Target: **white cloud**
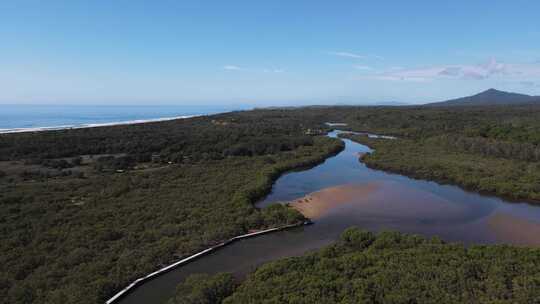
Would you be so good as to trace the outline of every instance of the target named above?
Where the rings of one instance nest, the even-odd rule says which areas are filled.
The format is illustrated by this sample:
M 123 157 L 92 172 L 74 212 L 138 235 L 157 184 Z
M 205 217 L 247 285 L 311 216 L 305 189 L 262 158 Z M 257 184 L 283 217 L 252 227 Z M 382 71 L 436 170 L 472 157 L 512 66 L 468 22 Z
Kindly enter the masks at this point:
M 383 57 L 376 55 L 368 55 L 358 54 L 350 52 L 329 52 L 329 54 L 337 56 L 342 57 L 357 59 L 376 59 L 381 60 L 384 58 Z
M 347 52 L 331 52 L 329 53 L 336 56 L 345 57 L 359 59 L 366 59 L 367 57 L 363 55 L 356 54 Z
M 532 79 L 540 79 L 540 64 L 536 63 L 526 64 L 521 64 L 501 63 L 493 59 L 486 63 L 474 65 L 448 65 L 409 69 L 401 69 L 391 70 L 387 72 L 377 73 L 370 75 L 371 79 L 383 80 L 406 81 L 429 81 L 439 79 L 454 79 L 477 80 L 481 80 L 498 77 L 516 81 L 529 81 Z
M 222 67 L 223 70 L 234 71 L 242 71 L 255 72 L 274 73 L 284 73 L 286 69 L 280 68 L 250 68 L 242 67 L 235 65 L 226 65 Z
M 225 70 L 242 70 L 242 68 L 238 66 L 234 65 L 226 65 L 222 67 Z
M 422 77 L 406 77 L 402 76 L 382 75 L 375 75 L 373 76 L 367 76 L 363 78 L 365 78 L 374 80 L 389 81 L 396 81 L 415 82 L 426 82 L 430 81 L 430 79 Z

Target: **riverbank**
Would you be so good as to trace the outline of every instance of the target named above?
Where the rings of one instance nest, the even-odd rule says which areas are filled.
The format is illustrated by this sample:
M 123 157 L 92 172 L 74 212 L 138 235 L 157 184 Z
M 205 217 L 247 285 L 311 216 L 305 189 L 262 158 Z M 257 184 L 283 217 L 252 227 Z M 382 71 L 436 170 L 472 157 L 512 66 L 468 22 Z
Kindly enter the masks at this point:
M 242 192 L 237 193 L 234 199 L 246 203 L 253 204 L 259 199 L 263 197 L 269 193 L 275 180 L 288 171 L 297 170 L 303 168 L 310 168 L 324 162 L 327 158 L 337 154 L 344 149 L 344 145 L 341 141 L 330 148 L 324 153 L 318 156 L 309 158 L 301 162 L 289 162 L 279 166 L 274 166 L 269 170 L 264 170 L 259 174 L 261 175 L 260 182 L 255 186 Z M 114 303 L 129 292 L 141 284 L 162 274 L 221 248 L 239 240 L 269 233 L 297 227 L 304 225 L 311 224 L 311 220 L 307 219 L 305 221 L 295 224 L 287 225 L 276 228 L 272 228 L 245 234 L 231 238 L 222 242 L 217 245 L 208 248 L 158 270 L 143 277 L 137 279 L 112 297 L 105 303 L 109 304 Z
M 533 205 L 540 205 L 540 198 L 536 196 L 532 197 L 525 195 L 516 194 L 520 191 L 507 190 L 493 187 L 483 188 L 479 189 L 480 185 L 476 183 L 470 183 L 460 178 L 448 177 L 444 172 L 430 173 L 423 168 L 397 168 L 379 163 L 374 162 L 370 157 L 371 153 L 367 153 L 360 156 L 359 161 L 365 164 L 368 168 L 394 174 L 406 176 L 412 179 L 430 181 L 435 182 L 441 185 L 450 185 L 457 186 L 465 190 L 487 196 L 494 196 L 512 202 L 526 202 Z
M 508 237 L 490 228 L 487 223 L 495 212 L 518 215 L 521 219 L 525 215 L 534 221 L 540 218 L 540 209 L 524 204 L 508 204 L 497 199 L 480 196 L 452 186 L 442 187 L 435 183 L 418 180 L 370 169 L 358 162 L 358 155 L 370 150 L 365 146 L 345 139 L 346 146 L 344 151 L 320 165 L 305 171 L 294 171 L 283 175 L 273 184 L 271 192 L 262 205 L 277 205 L 295 201 L 297 197 L 309 198 L 315 195 L 324 200 L 319 218 L 310 213 L 316 224 L 305 228 L 283 233 L 277 233 L 235 244 L 143 285 L 123 300 L 121 304 L 142 304 L 163 302 L 170 298 L 180 282 L 184 282 L 194 274 L 215 274 L 221 272 L 231 273 L 237 278 L 243 278 L 254 270 L 268 267 L 265 263 L 288 257 L 299 256 L 326 246 L 335 240 L 342 231 L 354 225 L 370 231 L 392 230 L 463 243 L 467 246 L 475 244 L 513 244 L 519 233 Z M 332 132 L 328 136 L 335 137 L 338 132 Z M 307 208 L 313 200 L 303 203 Z M 374 191 L 361 191 L 362 187 Z
M 466 153 L 447 149 L 444 144 L 435 139 L 426 140 L 421 142 L 408 139 L 400 139 L 391 141 L 379 140 L 352 134 L 343 134 L 339 136 L 367 146 L 375 150 L 375 152 L 362 155 L 358 159 L 369 168 L 406 176 L 416 179 L 434 181 L 441 184 L 449 184 L 458 186 L 468 191 L 472 191 L 485 195 L 493 195 L 507 200 L 520 201 L 524 200 L 532 204 L 540 205 L 540 189 L 537 182 L 540 178 L 540 164 L 533 162 L 528 162 L 504 158 L 486 157 L 470 153 Z
M 302 162 L 296 162 L 286 163 L 280 166 L 273 166 L 271 169 L 260 172 L 262 176 L 261 181 L 258 186 L 251 190 L 241 194 L 244 200 L 253 205 L 271 192 L 273 183 L 280 177 L 288 172 L 299 170 L 307 170 L 323 163 L 329 158 L 338 154 L 345 149 L 345 145 L 342 140 L 338 140 L 323 153 L 315 157 L 312 157 Z
M 223 304 L 250 303 L 287 303 L 288 299 L 294 299 L 299 303 L 355 303 L 359 302 L 388 303 L 537 303 L 540 296 L 540 281 L 536 279 L 540 274 L 540 249 L 520 248 L 509 246 L 482 246 L 468 247 L 453 243 L 446 243 L 437 238 L 429 238 L 396 232 L 384 232 L 376 234 L 356 228 L 348 228 L 334 244 L 295 259 L 283 259 L 261 266 L 236 288 L 230 290 L 224 297 Z M 192 299 L 203 299 L 212 292 L 201 293 L 182 285 L 180 289 Z M 193 290 L 193 297 L 189 292 Z
M 259 231 L 241 235 L 231 238 L 214 246 L 208 248 L 191 255 L 171 264 L 142 277 L 137 279 L 120 291 L 107 300 L 105 304 L 111 304 L 115 303 L 132 291 L 138 286 L 163 274 L 176 268 L 186 264 L 231 244 L 237 241 L 262 235 L 274 232 L 281 231 L 311 224 L 311 221 L 306 221 L 293 224 Z
M 6 169 L 0 172 L 1 203 L 11 209 L 0 217 L 7 237 L 3 244 L 0 264 L 4 265 L 7 283 L 0 286 L 0 297 L 11 303 L 27 302 L 38 303 L 102 303 L 134 281 L 167 265 L 181 257 L 190 255 L 235 236 L 248 233 L 251 229 L 263 229 L 294 223 L 305 218 L 295 210 L 281 206 L 259 211 L 253 204 L 271 190 L 273 181 L 287 171 L 315 165 L 343 149 L 343 144 L 335 139 L 305 134 L 305 128 L 315 128 L 299 119 L 282 119 L 264 112 L 244 111 L 206 117 L 111 127 L 1 135 L 1 159 L 21 164 L 21 173 Z M 83 163 L 75 164 L 81 155 L 105 155 L 121 153 L 130 157 L 129 164 L 119 163 L 125 159 L 102 159 L 105 166 L 126 166 L 121 174 Z M 131 169 L 154 159 L 168 164 L 155 170 L 144 171 Z M 68 168 L 49 168 L 47 160 L 66 160 Z M 20 241 L 20 234 L 37 241 Z M 52 170 L 60 173 L 54 176 L 43 174 Z M 77 174 L 79 167 L 84 167 L 84 174 Z M 25 299 L 17 290 L 25 289 Z
M 309 169 L 322 163 L 328 158 L 340 153 L 345 147 L 342 141 L 336 141 L 331 145 L 327 145 L 328 149 L 318 155 L 310 157 L 301 161 L 293 161 L 284 163 L 281 165 L 273 166 L 269 169 L 260 171 L 257 183 L 250 188 L 238 192 L 233 199 L 238 203 L 254 205 L 256 201 L 265 196 L 269 193 L 275 180 L 287 172 L 302 169 Z M 261 235 L 311 224 L 311 220 L 307 217 L 304 221 L 297 223 L 263 230 L 240 235 L 226 240 L 171 264 L 135 280 L 126 287 L 106 301 L 107 304 L 115 303 L 138 286 L 156 277 L 203 256 L 207 255 L 236 241 Z M 324 140 L 329 140 L 325 137 Z

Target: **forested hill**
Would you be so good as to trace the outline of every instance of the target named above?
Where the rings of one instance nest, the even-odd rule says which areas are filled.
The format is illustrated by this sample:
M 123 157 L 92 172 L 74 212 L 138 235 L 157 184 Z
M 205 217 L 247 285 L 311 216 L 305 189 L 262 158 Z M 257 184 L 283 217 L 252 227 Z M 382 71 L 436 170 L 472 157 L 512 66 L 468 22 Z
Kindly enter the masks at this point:
M 470 96 L 439 102 L 427 104 L 429 106 L 478 106 L 501 105 L 514 105 L 535 103 L 540 104 L 540 96 L 533 96 L 522 94 L 506 92 L 494 89 L 490 89 L 483 92 Z

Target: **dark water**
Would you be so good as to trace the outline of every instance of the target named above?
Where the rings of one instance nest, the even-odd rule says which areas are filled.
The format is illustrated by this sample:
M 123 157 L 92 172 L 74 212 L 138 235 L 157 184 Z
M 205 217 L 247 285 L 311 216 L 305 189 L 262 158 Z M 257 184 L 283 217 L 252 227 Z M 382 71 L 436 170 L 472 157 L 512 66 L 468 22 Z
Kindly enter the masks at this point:
M 239 242 L 185 266 L 176 269 L 143 285 L 119 302 L 123 304 L 134 303 L 163 303 L 174 294 L 175 286 L 191 273 L 204 273 L 231 272 L 241 276 L 254 269 L 262 263 L 280 258 L 300 255 L 308 251 L 322 247 L 335 241 L 343 230 L 351 226 L 357 226 L 372 230 L 394 230 L 431 236 L 439 236 L 448 241 L 457 241 L 467 243 L 506 243 L 528 245 L 540 245 L 540 208 L 524 203 L 510 203 L 498 198 L 467 192 L 457 187 L 415 180 L 402 176 L 369 169 L 358 161 L 358 153 L 371 151 L 367 147 L 344 139 L 346 146 L 345 150 L 316 167 L 305 171 L 288 173 L 277 180 L 270 195 L 258 204 L 261 208 L 277 202 L 289 201 L 326 188 L 347 184 L 357 188 L 375 184 L 374 190 L 332 210 L 316 220 L 314 225 L 267 235 Z

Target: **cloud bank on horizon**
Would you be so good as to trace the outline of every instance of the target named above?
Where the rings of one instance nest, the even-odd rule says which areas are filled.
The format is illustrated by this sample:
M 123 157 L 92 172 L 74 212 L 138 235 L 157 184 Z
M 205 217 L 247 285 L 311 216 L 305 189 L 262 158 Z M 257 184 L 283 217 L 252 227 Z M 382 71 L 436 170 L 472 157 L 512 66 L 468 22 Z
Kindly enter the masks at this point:
M 90 3 L 56 0 L 46 4 L 37 0 L 20 3 L 7 1 L 0 3 L 0 44 L 0 103 L 143 104 L 216 104 L 247 103 L 255 105 L 279 105 L 337 103 L 370 103 L 384 101 L 419 103 L 441 100 L 473 94 L 491 87 L 540 96 L 540 34 L 537 18 L 540 2 L 531 0 L 521 1 L 519 5 L 508 2 L 486 4 L 460 0 L 444 3 L 416 0 L 400 3 L 384 1 L 360 3 L 353 0 L 340 1 L 339 5 L 330 2 L 294 1 L 181 1 L 162 4 L 97 0 Z
M 433 66 L 407 69 L 403 68 L 395 68 L 388 71 L 381 71 L 364 77 L 377 80 L 390 81 L 402 81 L 423 82 L 450 79 L 473 80 L 484 80 L 497 77 L 509 82 L 513 82 L 530 86 L 535 84 L 534 79 L 540 84 L 540 63 L 534 62 L 528 63 L 505 63 L 499 62 L 494 58 L 485 63 L 469 65 L 465 64 Z

